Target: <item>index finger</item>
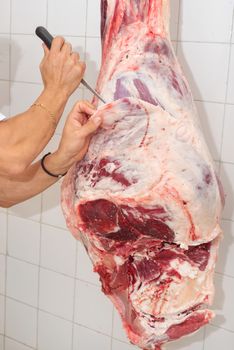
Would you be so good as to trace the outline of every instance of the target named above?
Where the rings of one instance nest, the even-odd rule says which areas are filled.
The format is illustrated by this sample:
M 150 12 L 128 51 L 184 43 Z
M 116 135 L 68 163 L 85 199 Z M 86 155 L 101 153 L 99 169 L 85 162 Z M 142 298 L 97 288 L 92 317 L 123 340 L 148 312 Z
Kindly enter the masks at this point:
M 55 37 L 52 41 L 52 43 L 50 51 L 56 53 L 60 52 L 64 44 L 65 40 L 63 37 L 59 36 Z
M 86 101 L 78 101 L 73 108 L 73 109 L 75 112 L 84 113 L 88 115 L 89 116 L 93 115 L 96 111 L 95 105 L 94 107 L 90 102 Z

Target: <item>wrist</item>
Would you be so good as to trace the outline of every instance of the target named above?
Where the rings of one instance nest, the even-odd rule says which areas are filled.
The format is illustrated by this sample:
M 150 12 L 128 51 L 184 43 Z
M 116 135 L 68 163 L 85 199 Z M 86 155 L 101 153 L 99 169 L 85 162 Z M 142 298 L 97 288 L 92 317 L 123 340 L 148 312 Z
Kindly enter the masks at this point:
M 44 87 L 43 91 L 42 92 L 41 97 L 49 101 L 55 101 L 59 104 L 64 103 L 66 103 L 69 97 L 69 94 L 63 89 L 55 87 Z
M 53 89 L 45 88 L 34 104 L 35 105 L 39 104 L 44 106 L 44 109 L 46 109 L 51 113 L 49 114 L 53 114 L 56 125 L 59 121 L 61 117 L 68 99 L 68 97 L 63 91 L 59 91 L 55 89 Z M 46 113 L 43 114 L 46 115 Z
M 67 159 L 65 159 L 57 151 L 53 153 L 48 155 L 44 160 L 44 164 L 47 170 L 52 173 L 56 175 L 58 175 L 66 173 L 72 165 L 73 164 L 72 162 L 68 162 Z

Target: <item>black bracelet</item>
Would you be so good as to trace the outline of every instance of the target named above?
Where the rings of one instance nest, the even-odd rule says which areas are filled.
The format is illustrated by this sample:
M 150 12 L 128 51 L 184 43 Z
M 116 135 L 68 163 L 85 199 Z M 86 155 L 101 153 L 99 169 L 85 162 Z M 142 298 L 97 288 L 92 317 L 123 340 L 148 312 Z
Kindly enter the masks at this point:
M 41 162 L 41 166 L 44 171 L 49 175 L 56 178 L 60 178 L 66 175 L 68 173 L 66 172 L 63 174 L 56 175 L 47 170 L 44 164 L 44 161 L 47 156 L 51 154 L 51 152 L 50 152 L 46 154 L 42 157 Z

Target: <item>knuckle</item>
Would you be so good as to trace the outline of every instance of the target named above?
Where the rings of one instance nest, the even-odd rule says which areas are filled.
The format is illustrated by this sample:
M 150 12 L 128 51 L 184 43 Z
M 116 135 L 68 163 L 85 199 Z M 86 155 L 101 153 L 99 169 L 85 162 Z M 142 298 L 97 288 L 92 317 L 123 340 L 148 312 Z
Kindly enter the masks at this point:
M 81 74 L 83 74 L 86 68 L 86 64 L 83 62 L 78 62 L 77 67 L 78 72 Z
M 61 36 L 57 36 L 53 39 L 57 42 L 64 42 L 65 41 L 63 37 Z
M 64 45 L 65 47 L 66 45 L 66 48 L 69 48 L 67 49 L 71 48 L 71 44 L 69 42 L 65 42 Z
M 78 52 L 74 52 L 74 54 L 79 61 L 80 57 L 80 56 Z
M 83 70 L 86 69 L 86 63 L 83 61 L 80 62 L 81 67 Z

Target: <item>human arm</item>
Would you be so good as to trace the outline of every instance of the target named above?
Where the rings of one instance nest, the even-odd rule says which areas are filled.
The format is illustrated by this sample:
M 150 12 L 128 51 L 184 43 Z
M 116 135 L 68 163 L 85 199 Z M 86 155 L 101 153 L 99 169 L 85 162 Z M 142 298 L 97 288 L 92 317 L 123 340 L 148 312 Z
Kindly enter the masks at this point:
M 83 76 L 85 68 L 85 64 L 79 60 L 79 55 L 75 53 L 71 53 L 71 45 L 64 42 L 64 38 L 58 37 L 52 41 L 51 51 L 44 46 L 44 57 L 40 66 L 42 76 L 44 84 L 44 88 L 41 94 L 35 102 L 47 107 L 46 109 L 35 105 L 23 113 L 4 121 L 0 122 L 0 175 L 5 176 L 15 176 L 25 171 L 44 148 L 54 133 L 55 129 L 55 124 L 57 124 L 62 114 L 67 101 L 69 97 L 78 86 Z M 50 117 L 53 112 L 53 118 Z
M 45 166 L 52 174 L 63 174 L 76 162 L 81 160 L 87 151 L 91 137 L 98 128 L 101 122 L 100 118 L 92 117 L 95 111 L 92 105 L 85 101 L 83 102 L 78 102 L 70 113 L 67 119 L 59 146 L 57 151 L 45 158 Z M 0 176 L 0 206 L 5 207 L 9 207 L 32 197 L 43 191 L 58 181 L 58 178 L 50 176 L 43 170 L 39 161 L 29 166 L 24 173 L 16 177 L 8 177 Z M 92 116 L 88 119 L 86 116 Z

